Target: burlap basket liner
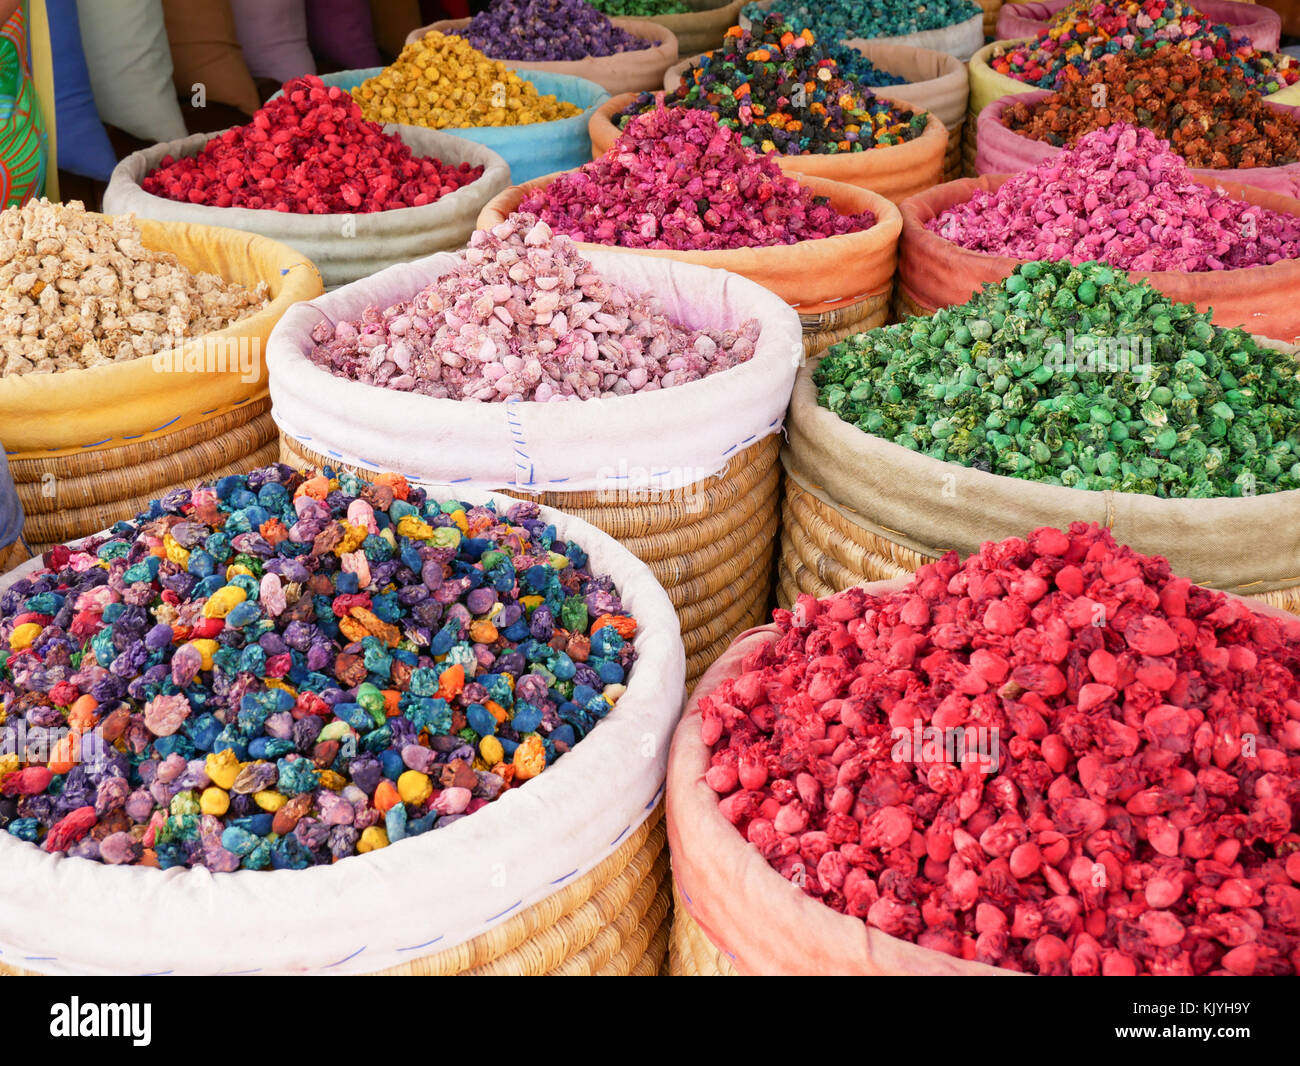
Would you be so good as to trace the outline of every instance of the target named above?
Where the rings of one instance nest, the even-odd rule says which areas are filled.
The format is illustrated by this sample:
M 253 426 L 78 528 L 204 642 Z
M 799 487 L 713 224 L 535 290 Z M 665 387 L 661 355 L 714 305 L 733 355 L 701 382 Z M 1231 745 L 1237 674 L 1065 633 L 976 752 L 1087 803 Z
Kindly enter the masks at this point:
M 668 972 L 673 976 L 802 975 L 917 975 L 1014 976 L 1011 971 L 961 959 L 890 936 L 858 919 L 834 911 L 783 878 L 719 811 L 719 797 L 705 782 L 710 753 L 700 736 L 700 700 L 739 674 L 743 659 L 764 643 L 778 639 L 775 625 L 765 625 L 742 634 L 701 679 L 674 734 L 667 776 L 667 818 L 675 903 Z M 903 587 L 908 579 L 867 583 L 865 587 L 871 594 L 885 594 Z M 1278 613 L 1275 608 L 1253 604 L 1260 613 Z
M 968 134 L 973 140 L 975 133 L 973 118 L 978 116 L 988 105 L 1004 96 L 1020 93 L 1045 91 L 1038 87 L 997 72 L 990 66 L 990 59 L 996 50 L 1027 43 L 1034 38 L 1025 37 L 1020 39 L 995 41 L 978 50 L 971 58 L 969 64 L 970 86 L 970 110 L 973 120 L 968 122 Z M 1291 105 L 1300 105 L 1300 82 L 1265 97 L 1268 101 Z
M 841 517 L 928 559 L 955 549 L 964 559 L 987 541 L 1022 535 L 1039 526 L 1065 527 L 1073 521 L 1093 521 L 1111 529 L 1116 539 L 1143 553 L 1166 556 L 1175 571 L 1198 583 L 1285 606 L 1299 601 L 1300 557 L 1300 489 L 1244 498 L 1170 499 L 1115 491 L 1097 492 L 1033 483 L 943 462 L 865 433 L 817 405 L 811 362 L 800 370 L 793 393 L 782 460 L 786 473 Z M 1295 354 L 1296 347 L 1258 338 L 1273 347 Z
M 661 85 L 664 71 L 678 60 L 679 44 L 673 32 L 659 20 L 615 18 L 610 22 L 651 43 L 650 47 L 603 57 L 591 57 L 569 61 L 514 60 L 496 56 L 489 56 L 511 68 L 575 76 L 599 85 L 611 94 L 657 89 Z M 412 31 L 407 38 L 408 45 L 432 31 L 455 36 L 472 21 L 466 18 L 438 21 Z
M 994 38 L 998 36 L 996 29 L 997 21 L 1000 9 L 1003 5 L 1003 0 L 978 0 L 983 12 L 983 34 L 985 38 Z
M 664 588 L 677 611 L 687 656 L 687 683 L 689 687 L 727 643 L 765 609 L 771 586 L 771 563 L 778 525 L 780 437 L 771 435 L 740 451 L 719 475 L 689 489 L 654 494 L 643 503 L 628 500 L 624 494 L 593 492 L 527 492 L 505 485 L 498 492 L 561 509 L 609 533 L 646 564 Z M 297 466 L 331 466 L 371 476 L 380 472 L 318 452 L 286 434 L 280 434 L 278 460 Z
M 1008 179 L 1010 175 L 990 175 L 947 183 L 917 195 L 902 206 L 903 231 L 900 244 L 896 299 L 897 314 L 931 314 L 938 308 L 965 303 L 986 284 L 1003 281 L 1023 260 L 965 249 L 926 228 L 926 224 L 952 207 L 969 201 L 977 192 L 994 192 Z M 1273 264 L 1248 268 L 1198 272 L 1166 271 L 1130 272 L 1130 278 L 1146 280 L 1175 302 L 1192 303 L 1202 312 L 1213 310 L 1213 322 L 1225 328 L 1240 326 L 1252 333 L 1292 343 L 1300 334 L 1300 261 L 1286 260 Z M 1300 216 L 1300 199 L 1209 176 L 1204 171 L 1195 171 L 1197 182 L 1222 189 L 1231 196 L 1286 215 Z
M 20 539 L 0 549 L 0 575 L 16 567 L 27 560 L 29 556 L 23 541 Z
M 1015 93 L 993 102 L 981 112 L 976 126 L 977 142 L 975 172 L 977 176 L 1018 173 L 1057 156 L 1064 150 L 1044 141 L 1034 140 L 1003 125 L 1001 117 L 1006 107 L 1016 101 L 1034 104 L 1052 95 L 1042 89 L 1031 93 Z M 1300 196 L 1300 162 L 1271 167 L 1210 169 L 1192 168 L 1195 177 L 1212 180 L 1229 180 L 1291 197 Z M 1300 121 L 1300 106 L 1285 105 L 1269 100 L 1266 107 Z
M 208 226 L 140 219 L 139 226 L 147 248 L 172 252 L 189 270 L 214 273 L 229 281 L 250 285 L 266 280 L 271 300 L 262 309 L 226 329 L 189 341 L 182 349 L 100 367 L 0 378 L 0 431 L 12 464 L 30 459 L 49 459 L 116 447 L 133 440 L 159 436 L 198 423 L 209 413 L 249 400 L 266 389 L 267 377 L 262 353 L 273 326 L 292 303 L 316 297 L 323 291 L 320 276 L 310 261 L 284 244 L 253 234 Z M 239 347 L 255 356 L 256 381 L 242 382 L 243 375 L 219 368 L 238 362 Z M 186 360 L 209 369 L 173 373 L 170 368 L 185 365 Z
M 869 39 L 886 44 L 937 50 L 949 54 L 963 63 L 982 45 L 984 35 L 983 15 L 979 14 L 950 25 L 903 35 L 874 37 Z M 774 0 L 756 0 L 755 6 L 766 11 L 773 6 Z M 751 27 L 751 20 L 742 16 L 739 23 L 743 28 Z
M 727 30 L 738 22 L 740 12 L 748 0 L 732 0 L 719 4 L 717 0 L 684 0 L 692 10 L 683 13 L 648 16 L 644 21 L 652 21 L 669 29 L 676 37 L 679 56 L 691 56 L 717 48 L 722 44 Z M 628 21 L 641 21 L 638 17 Z
M 137 972 L 147 962 L 173 964 L 169 951 L 182 951 L 176 971 L 434 974 L 658 974 L 666 953 L 671 902 L 662 810 L 663 776 L 671 734 L 680 709 L 684 658 L 670 603 L 647 569 L 602 533 L 572 516 L 547 510 L 542 515 L 589 550 L 594 570 L 611 574 L 640 625 L 637 660 L 620 703 L 596 731 L 547 774 L 454 827 L 338 864 L 278 876 L 246 871 L 213 876 L 201 870 L 150 871 L 63 860 L 1 835 L 0 880 L 41 885 L 40 893 L 0 915 L 3 972 Z M 240 946 L 225 943 L 207 919 L 220 902 L 246 911 L 249 923 L 274 924 L 279 934 Z M 311 940 L 312 918 L 298 916 L 295 905 L 313 912 L 326 897 L 348 908 L 347 899 L 382 899 L 380 907 Z M 116 940 L 132 906 L 148 905 L 168 937 L 153 944 Z M 133 885 L 125 911 L 82 934 L 96 912 L 90 882 L 112 886 Z M 33 931 L 49 896 L 58 897 L 62 925 L 47 936 Z M 606 768 L 625 759 L 629 764 L 614 778 Z M 464 499 L 489 498 L 468 489 Z M 422 934 L 433 939 L 405 946 Z M 291 893 L 284 877 L 298 881 Z
M 617 851 L 588 873 L 499 926 L 453 948 L 413 959 L 405 964 L 375 972 L 374 976 L 657 976 L 667 954 L 671 920 L 672 896 L 662 811 L 657 809 L 654 816 L 629 835 Z M 35 976 L 32 972 L 0 962 L 0 975 Z
M 222 133 L 198 133 L 178 141 L 155 145 L 127 156 L 115 167 L 103 200 L 106 213 L 129 213 L 161 221 L 196 223 L 257 233 L 279 241 L 308 257 L 319 268 L 325 287 L 332 288 L 371 274 L 393 263 L 463 246 L 474 229 L 474 222 L 483 205 L 510 183 L 509 166 L 501 156 L 481 144 L 428 128 L 387 123 L 384 132 L 397 135 L 418 157 L 432 158 L 451 165 L 483 166 L 480 177 L 429 204 L 375 212 L 310 214 L 202 205 L 174 201 L 145 191 L 141 184 L 166 156 L 181 158 L 197 155 L 209 141 Z
M 728 270 L 746 277 L 777 294 L 803 316 L 819 316 L 822 312 L 843 308 L 890 291 L 896 264 L 896 248 L 901 222 L 897 206 L 880 195 L 858 187 L 800 174 L 791 174 L 817 195 L 826 197 L 838 213 L 849 215 L 871 209 L 878 221 L 869 230 L 783 245 L 713 251 L 681 251 L 616 247 L 619 251 Z M 507 218 L 532 191 L 548 186 L 561 175 L 553 174 L 506 189 L 485 205 L 477 220 L 478 229 L 489 228 Z M 585 242 L 576 242 L 585 251 L 606 246 Z
M 1197 0 L 1193 7 L 1213 23 L 1230 27 L 1234 38 L 1246 37 L 1257 50 L 1275 52 L 1279 48 L 1282 24 L 1280 16 L 1268 8 L 1255 4 L 1253 0 Z M 1003 4 L 996 18 L 996 31 L 989 34 L 999 39 L 1012 39 L 1033 36 L 1045 29 L 1073 0 L 1035 0 L 1027 3 Z
M 171 434 L 90 454 L 114 464 L 108 469 L 64 476 L 56 471 L 59 460 L 25 460 L 15 464 L 15 484 L 25 512 L 24 536 L 33 549 L 42 551 L 53 545 L 92 534 L 148 508 L 150 502 L 175 488 L 189 487 L 201 481 L 244 472 L 275 461 L 278 451 L 269 398 L 264 393 L 258 398 Z M 67 457 L 68 463 L 85 457 Z
M 941 181 L 949 135 L 942 121 L 932 113 L 923 134 L 911 141 L 854 153 L 786 155 L 773 154 L 777 162 L 786 172 L 838 181 L 873 191 L 897 204 L 908 197 Z M 597 158 L 611 147 L 621 131 L 614 124 L 614 119 L 635 100 L 637 94 L 625 93 L 611 98 L 593 113 L 589 125 L 593 158 Z M 875 94 L 884 99 L 895 100 L 889 90 Z M 897 103 L 908 106 L 898 98 Z

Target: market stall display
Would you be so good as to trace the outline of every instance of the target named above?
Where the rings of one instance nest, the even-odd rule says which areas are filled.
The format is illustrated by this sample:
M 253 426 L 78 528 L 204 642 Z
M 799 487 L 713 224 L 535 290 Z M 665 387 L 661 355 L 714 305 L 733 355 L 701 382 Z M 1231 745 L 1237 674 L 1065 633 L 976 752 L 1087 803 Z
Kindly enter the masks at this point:
M 985 284 L 1003 281 L 1019 263 L 1035 259 L 1064 257 L 1079 263 L 1095 258 L 1148 281 L 1168 297 L 1212 313 L 1214 323 L 1289 342 L 1300 339 L 1300 315 L 1293 298 L 1300 231 L 1300 200 L 1196 173 L 1148 131 L 1111 127 L 1089 134 L 1048 161 L 1015 175 L 967 179 L 928 190 L 904 203 L 895 316 L 929 315 L 942 306 L 965 303 Z
M 350 91 L 368 120 L 436 129 L 486 146 L 505 158 L 514 181 L 528 180 L 544 173 L 578 165 L 590 156 L 591 144 L 587 128 L 592 113 L 609 97 L 597 84 L 571 76 L 531 70 L 515 71 L 473 49 L 463 38 L 430 32 L 411 43 L 391 66 L 345 72 L 324 77 L 324 84 Z
M 730 639 L 761 614 L 769 590 L 777 495 L 777 437 L 801 352 L 799 317 L 779 298 L 744 278 L 698 266 L 607 250 L 585 251 L 518 213 L 490 230 L 476 232 L 467 251 L 398 266 L 291 311 L 269 346 L 272 397 L 286 455 L 366 470 L 395 470 L 418 484 L 468 484 L 536 498 L 594 522 L 647 562 L 679 610 L 692 681 Z
M 818 601 L 809 595 L 736 643 L 702 680 L 676 733 L 669 763 L 668 824 L 677 904 L 670 961 L 672 974 L 794 974 L 1293 975 L 1297 896 L 1289 805 L 1300 733 L 1273 709 L 1294 690 L 1300 627 L 1293 616 L 1193 585 L 1162 559 L 1124 547 L 1102 526 L 1078 522 L 985 544 L 965 561 L 952 553 L 921 568 L 913 579 L 875 583 Z M 1275 787 L 1262 794 L 1248 787 L 1263 769 Z M 1263 693 L 1258 675 L 1277 677 L 1279 689 Z
M 807 355 L 820 350 L 850 330 L 862 330 L 885 323 L 893 278 L 899 222 L 896 208 L 882 197 L 857 187 L 784 173 L 769 156 L 760 156 L 740 144 L 737 135 L 706 112 L 669 108 L 637 117 L 620 137 L 619 148 L 575 171 L 552 175 L 503 192 L 480 214 L 479 227 L 489 229 L 518 209 L 538 215 L 556 231 L 577 240 L 581 249 L 603 246 L 736 272 L 770 289 L 799 312 Z
M 732 28 L 722 49 L 705 55 L 675 92 L 617 96 L 597 110 L 590 123 L 593 157 L 605 153 L 631 117 L 661 107 L 681 107 L 709 111 L 741 134 L 742 145 L 776 156 L 783 169 L 865 187 L 897 202 L 940 180 L 947 144 L 947 131 L 935 115 L 915 112 L 866 87 L 852 74 L 843 72 L 807 29 L 796 34 L 775 15 L 751 32 Z
M 40 956 L 44 972 L 257 969 L 272 972 L 426 972 L 656 969 L 667 900 L 657 807 L 665 757 L 632 757 L 647 736 L 663 751 L 681 705 L 682 649 L 668 600 L 640 563 L 584 521 L 529 503 L 479 494 L 433 497 L 395 477 L 337 479 L 280 465 L 171 493 L 142 515 L 80 545 L 59 549 L 8 577 L 0 594 L 8 653 L 1 685 L 21 697 L 33 725 L 66 714 L 89 757 L 67 771 L 55 796 L 48 766 L 3 767 L 4 908 L 0 931 L 6 958 Z M 267 932 L 236 944 L 196 918 L 233 909 Z M 94 658 L 56 686 L 37 663 L 58 658 L 74 640 Z M 333 907 L 367 899 L 352 921 L 323 933 L 309 900 L 316 892 Z M 94 916 L 100 885 L 122 885 L 118 924 Z M 537 944 L 525 952 L 515 910 L 544 899 L 547 912 L 529 908 Z M 145 912 L 160 937 L 122 939 L 117 932 L 139 927 Z M 526 590 L 516 599 L 503 578 L 517 565 Z M 109 742 L 121 733 L 144 741 L 124 754 Z M 514 883 L 494 884 L 496 862 L 510 863 Z M 39 918 L 47 905 L 64 908 L 56 929 Z M 447 880 L 457 874 L 430 904 L 427 883 Z M 599 918 L 591 902 L 617 903 Z M 58 862 L 64 852 L 99 861 Z M 194 865 L 164 878 L 159 868 Z
M 1138 550 L 1158 552 L 1194 581 L 1292 609 L 1300 605 L 1294 544 L 1274 534 L 1295 502 L 1300 465 L 1292 461 L 1296 348 L 1212 325 L 1206 316 L 1107 266 L 1034 261 L 960 305 L 851 338 L 801 370 L 793 395 L 783 460 L 787 477 L 778 600 L 789 605 L 801 591 L 824 595 L 864 580 L 901 576 L 954 548 L 965 555 L 1012 530 L 1081 520 L 1100 522 Z
M 274 428 L 268 410 L 262 348 L 276 320 L 293 304 L 322 292 L 320 276 L 308 260 L 278 242 L 228 229 L 96 215 L 76 204 L 56 205 L 38 201 L 0 214 L 0 227 L 14 250 L 4 267 L 8 305 L 4 333 L 5 371 L 0 380 L 0 417 L 11 470 L 27 515 L 24 537 L 33 550 L 95 531 L 179 483 L 205 476 L 238 472 L 274 457 Z M 29 336 L 42 336 L 43 346 L 35 350 Z
M 663 72 L 678 59 L 679 45 L 671 30 L 657 21 L 641 19 L 610 19 L 584 0 L 492 0 L 488 7 L 472 19 L 443 20 L 413 31 L 408 38 L 408 46 L 430 32 L 463 37 L 479 52 L 510 67 L 577 77 L 596 83 L 611 94 L 657 88 L 662 82 Z
M 491 150 L 420 126 L 371 123 L 345 89 L 308 76 L 291 82 L 246 125 L 215 134 L 201 134 L 136 152 L 117 165 L 105 196 L 105 210 L 165 221 L 221 226 L 269 236 L 301 252 L 317 265 L 328 288 L 345 284 L 397 262 L 463 245 L 482 206 L 510 182 L 508 164 Z

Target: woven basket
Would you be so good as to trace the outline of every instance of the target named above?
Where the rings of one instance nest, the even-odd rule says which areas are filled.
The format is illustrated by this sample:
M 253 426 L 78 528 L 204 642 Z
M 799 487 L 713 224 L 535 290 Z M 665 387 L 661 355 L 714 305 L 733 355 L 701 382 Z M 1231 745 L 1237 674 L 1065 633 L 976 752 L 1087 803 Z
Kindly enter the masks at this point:
M 998 15 L 1003 4 L 1004 0 L 978 0 L 983 12 L 983 30 L 986 38 L 994 37 Z
M 667 954 L 672 904 L 665 830 L 661 806 L 605 860 L 581 878 L 491 930 L 457 946 L 376 973 L 380 976 L 567 975 L 658 976 Z M 0 963 L 0 975 L 31 976 L 30 972 Z
M 645 502 L 629 502 L 625 494 L 593 492 L 523 494 L 507 488 L 500 491 L 561 509 L 608 532 L 649 566 L 677 609 L 687 656 L 688 689 L 732 639 L 764 616 L 770 587 L 777 520 L 779 435 L 770 435 L 737 453 L 720 475 L 689 489 L 648 494 Z M 280 434 L 279 460 L 298 466 L 332 466 L 369 474 L 379 473 L 315 452 L 296 440 Z
M 136 513 L 173 488 L 252 469 L 276 461 L 278 451 L 269 398 L 263 395 L 175 430 L 105 448 L 10 460 L 10 468 L 26 517 L 23 536 L 35 554 L 53 545 L 92 534 Z
M 977 126 L 978 116 L 973 110 L 967 112 L 967 117 L 963 125 L 961 139 L 961 168 L 960 177 L 976 177 L 975 165 L 977 154 Z
M 944 162 L 943 182 L 947 182 L 961 177 L 963 172 L 963 159 L 964 133 L 968 120 L 964 120 L 956 129 L 949 131 L 949 143 Z
M 686 902 L 677 884 L 673 881 L 672 890 L 674 908 L 668 958 L 668 976 L 738 976 L 736 969 L 728 956 L 715 947 L 689 913 Z
M 889 295 L 882 293 L 855 304 L 817 315 L 800 315 L 803 332 L 804 352 L 806 359 L 818 355 L 832 345 L 852 335 L 882 326 L 888 322 L 890 306 Z

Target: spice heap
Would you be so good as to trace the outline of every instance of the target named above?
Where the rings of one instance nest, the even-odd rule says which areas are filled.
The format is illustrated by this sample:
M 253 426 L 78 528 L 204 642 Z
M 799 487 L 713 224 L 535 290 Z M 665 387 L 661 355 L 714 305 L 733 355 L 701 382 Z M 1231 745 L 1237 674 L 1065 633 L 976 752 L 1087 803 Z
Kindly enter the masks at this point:
M 602 57 L 650 48 L 654 43 L 613 24 L 610 19 L 584 0 L 492 0 L 485 10 L 474 16 L 466 27 L 456 32 L 487 56 L 507 60 L 574 61 L 592 57 Z
M 146 248 L 134 216 L 108 216 L 87 212 L 80 200 L 61 204 L 39 199 L 0 212 L 0 348 L 0 377 L 73 370 L 140 358 L 155 353 L 163 340 L 169 348 L 184 340 L 221 330 L 262 308 L 269 296 L 265 282 L 251 289 L 209 273 L 191 273 L 173 253 Z
M 739 135 L 719 123 L 713 114 L 685 109 L 661 109 L 633 119 L 608 153 L 525 197 L 518 209 L 536 215 L 555 232 L 577 240 L 633 248 L 684 250 L 715 250 L 791 244 L 870 228 L 877 221 L 871 211 L 846 216 L 781 170 L 772 157 L 759 155 L 741 144 Z
M 694 9 L 680 0 L 591 0 L 592 5 L 599 11 L 611 17 L 640 17 L 688 13 Z
M 854 336 L 832 348 L 813 373 L 820 405 L 865 432 L 941 460 L 1026 480 L 1079 488 L 1198 498 L 1250 495 L 1300 488 L 1300 381 L 1291 355 L 1258 345 L 1243 329 L 1220 330 L 1190 304 L 1174 304 L 1145 282 L 1131 282 L 1111 268 L 1092 263 L 1034 262 L 1021 265 L 1004 283 L 986 288 L 965 304 Z
M 1075 146 L 1027 171 L 1013 175 L 993 193 L 982 190 L 927 222 L 926 227 L 963 248 L 1021 259 L 1067 259 L 1078 264 L 1095 259 L 1126 270 L 1187 272 L 1246 268 L 1300 258 L 1300 218 L 1257 206 L 1194 181 L 1186 162 L 1149 131 L 1118 123 L 1082 136 Z
M 208 141 L 197 155 L 176 159 L 169 155 L 141 183 L 145 191 L 171 200 L 211 206 L 274 210 L 292 213 L 366 213 L 429 204 L 482 176 L 483 167 L 446 165 L 433 158 L 415 156 L 401 139 L 362 117 L 361 111 L 345 90 L 326 86 L 314 74 L 285 83 L 283 93 L 261 108 L 248 125 L 229 129 Z
M 702 55 L 699 65 L 688 69 L 678 90 L 663 95 L 662 106 L 691 108 L 714 113 L 722 123 L 741 133 L 741 143 L 763 153 L 818 154 L 865 151 L 871 148 L 903 143 L 923 133 L 929 114 L 903 110 L 875 97 L 866 86 L 842 70 L 806 29 L 797 35 L 774 14 L 751 31 L 729 28 L 722 48 Z M 660 107 L 659 94 L 641 93 L 619 118 L 622 127 L 630 117 Z
M 1245 169 L 1286 165 L 1300 160 L 1300 124 L 1293 116 L 1268 106 L 1249 85 L 1240 67 L 1223 70 L 1180 53 L 1174 57 L 1119 55 L 1088 70 L 1082 79 L 1036 104 L 1013 102 L 1003 110 L 1002 124 L 1024 136 L 1058 146 L 1075 143 L 1083 134 L 1118 123 L 1130 123 L 1153 131 L 1194 167 L 1209 169 Z
M 351 91 L 364 116 L 373 122 L 409 124 L 437 129 L 514 126 L 547 122 L 579 115 L 584 109 L 553 95 L 541 95 L 532 83 L 524 80 L 498 60 L 488 58 L 460 37 L 431 31 L 405 47 L 393 64 Z
M 489 230 L 476 230 L 456 266 L 410 300 L 382 309 L 369 307 L 359 321 L 316 325 L 311 361 L 333 374 L 363 383 L 440 398 L 497 402 L 518 400 L 557 401 L 624 395 L 685 384 L 740 364 L 753 356 L 760 326 L 751 319 L 728 331 L 690 329 L 669 319 L 650 293 L 632 293 L 600 276 L 568 238 L 557 236 L 533 215 L 518 212 Z
M 49 568 L 16 583 L 0 597 L 0 690 L 6 721 L 25 723 L 26 754 L 53 742 L 48 759 L 0 755 L 0 828 L 49 850 L 118 865 L 205 866 L 213 872 L 326 864 L 446 825 L 542 772 L 605 717 L 623 692 L 636 628 L 608 577 L 591 574 L 581 545 L 560 540 L 534 503 L 515 503 L 503 515 L 490 506 L 431 500 L 400 477 L 307 476 L 280 465 L 166 495 L 144 514 L 80 548 L 57 547 L 45 556 Z
M 754 23 L 760 22 L 769 13 L 779 14 L 796 31 L 809 28 L 819 40 L 840 41 L 857 38 L 869 39 L 907 35 L 951 26 L 981 15 L 983 9 L 973 0 L 931 0 L 920 5 L 913 0 L 874 0 L 869 5 L 856 0 L 777 0 L 766 8 L 751 3 L 742 9 L 741 15 Z
M 1246 38 L 1235 38 L 1229 27 L 1213 24 L 1190 5 L 1178 0 L 1083 0 L 1063 10 L 1032 42 L 995 50 L 989 61 L 993 70 L 1041 88 L 1058 89 L 1081 79 L 1093 63 L 1127 51 L 1139 56 L 1157 55 L 1167 60 L 1179 53 L 1224 70 L 1239 69 L 1247 82 L 1266 96 L 1300 80 L 1300 64 L 1290 56 L 1256 51 Z
M 921 567 L 906 589 L 877 597 L 855 588 L 820 602 L 802 594 L 793 610 L 773 613 L 780 636 L 745 658 L 741 674 L 701 700 L 701 738 L 714 749 L 705 781 L 721 796 L 720 810 L 781 874 L 827 905 L 896 937 L 964 959 L 1042 975 L 1295 974 L 1300 956 L 1300 839 L 1293 827 L 1300 748 L 1300 628 L 1295 619 L 1257 615 L 1243 602 L 1172 576 L 1167 561 L 1118 546 L 1107 529 L 1075 522 L 1066 533 L 1048 528 L 984 547 L 962 563 L 954 552 Z

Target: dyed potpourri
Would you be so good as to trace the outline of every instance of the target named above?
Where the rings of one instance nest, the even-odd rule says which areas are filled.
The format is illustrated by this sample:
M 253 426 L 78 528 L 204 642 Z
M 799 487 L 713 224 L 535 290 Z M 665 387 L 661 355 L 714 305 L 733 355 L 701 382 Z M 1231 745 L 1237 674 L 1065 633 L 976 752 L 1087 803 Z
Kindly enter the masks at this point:
M 397 123 L 443 129 L 529 125 L 581 115 L 583 108 L 550 94 L 541 96 L 535 86 L 495 59 L 490 59 L 463 38 L 431 31 L 405 47 L 393 64 L 351 90 L 366 119 L 382 123 Z
M 631 120 L 608 153 L 525 197 L 518 210 L 536 215 L 555 232 L 577 240 L 633 248 L 684 250 L 714 250 L 791 244 L 870 228 L 877 221 L 870 210 L 848 217 L 781 170 L 772 157 L 760 155 L 742 145 L 739 136 L 707 112 L 675 108 L 653 111 Z
M 223 329 L 261 309 L 269 297 L 265 282 L 251 288 L 210 273 L 193 273 L 172 252 L 146 247 L 134 216 L 108 216 L 86 211 L 82 202 L 53 203 L 43 198 L 0 211 L 0 377 L 55 373 L 138 359 L 156 353 L 160 339 L 173 338 L 176 343 Z
M 406 144 L 366 118 L 347 92 L 312 75 L 286 82 L 283 93 L 260 108 L 248 125 L 229 129 L 207 142 L 197 155 L 176 159 L 169 155 L 141 183 L 146 192 L 173 200 L 209 206 L 275 210 L 292 213 L 367 213 L 429 204 L 482 176 L 483 166 L 445 164 L 436 159 L 414 155 Z
M 1300 258 L 1300 219 L 1240 200 L 1195 181 L 1185 161 L 1148 130 L 1116 124 L 1085 135 L 1058 156 L 1012 176 L 993 193 L 982 190 L 927 222 L 926 228 L 967 249 L 1022 259 L 1067 259 L 1078 264 L 1095 259 L 1126 270 L 1191 272 L 1246 268 Z
M 1093 63 L 1122 52 L 1171 58 L 1179 52 L 1207 65 L 1240 69 L 1249 85 L 1268 95 L 1300 80 L 1300 63 L 1290 56 L 1256 51 L 1246 37 L 1236 38 L 1227 26 L 1213 24 L 1191 6 L 1178 0 L 1109 0 L 1097 4 L 1084 1 L 1066 9 L 1030 43 L 995 49 L 989 63 L 993 70 L 1041 88 L 1058 89 L 1081 79 Z
M 1300 782 L 1300 622 L 1254 614 L 1246 603 L 1172 575 L 1167 561 L 1118 546 L 1106 528 L 1077 523 L 983 546 L 963 563 L 954 552 L 921 567 L 906 589 L 877 597 L 855 588 L 820 602 L 802 594 L 793 610 L 773 612 L 781 638 L 746 657 L 740 675 L 701 700 L 701 737 L 713 750 L 706 781 L 721 797 L 720 810 L 782 875 L 828 906 L 894 936 L 959 958 L 1041 975 L 1290 975 L 1300 972 L 1300 842 L 1293 823 Z
M 603 57 L 650 48 L 654 43 L 613 24 L 610 19 L 584 0 L 492 0 L 485 10 L 474 16 L 465 28 L 455 31 L 485 55 L 506 60 L 574 61 L 592 57 Z
M 987 286 L 967 303 L 854 336 L 832 347 L 813 374 L 820 405 L 865 432 L 938 459 L 1025 480 L 1078 488 L 1201 498 L 1262 494 L 1300 488 L 1300 383 L 1292 355 L 1258 345 L 1243 329 L 1221 330 L 1191 304 L 1174 304 L 1145 282 L 1132 282 L 1109 266 L 1062 262 L 1023 263 L 1004 283 Z
M 682 385 L 743 363 L 753 356 L 761 325 L 752 318 L 727 331 L 690 329 L 667 318 L 652 293 L 633 293 L 601 277 L 568 237 L 557 236 L 533 215 L 517 212 L 489 230 L 476 230 L 456 266 L 409 300 L 385 308 L 369 307 L 358 322 L 320 323 L 313 330 L 312 362 L 338 377 L 437 398 L 498 402 L 519 400 L 558 401 L 625 395 Z
M 1240 68 L 1221 69 L 1184 55 L 1141 57 L 1122 53 L 1091 68 L 1080 81 L 1035 104 L 1013 102 L 1002 111 L 1002 124 L 1026 137 L 1059 146 L 1075 143 L 1084 134 L 1120 122 L 1151 129 L 1194 167 L 1205 169 L 1246 169 L 1287 165 L 1300 160 L 1300 121 L 1267 105 L 1249 86 Z
M 704 110 L 715 114 L 722 123 L 741 133 L 741 143 L 762 153 L 819 154 L 858 152 L 909 141 L 924 132 L 929 115 L 897 108 L 873 95 L 868 87 L 840 69 L 807 29 L 797 35 L 775 14 L 749 31 L 729 28 L 722 48 L 702 55 L 699 65 L 687 69 L 677 90 L 664 94 L 641 93 L 617 120 L 621 129 L 632 116 L 664 106 Z
M 560 540 L 534 503 L 519 502 L 501 514 L 492 507 L 431 500 L 399 476 L 305 475 L 279 464 L 164 496 L 149 511 L 78 548 L 56 547 L 44 557 L 47 568 L 0 594 L 0 693 L 7 722 L 25 721 L 28 753 L 38 737 L 72 729 L 47 759 L 23 766 L 16 754 L 0 756 L 0 828 L 51 851 L 114 864 L 205 867 L 214 872 L 323 865 L 449 824 L 544 771 L 611 712 L 634 660 L 635 619 L 627 616 L 610 578 L 591 573 L 582 546 Z
M 769 13 L 779 14 L 796 32 L 808 27 L 819 40 L 840 41 L 857 38 L 868 39 L 909 35 L 923 31 L 939 29 L 967 21 L 982 14 L 982 8 L 972 0 L 930 0 L 922 4 L 913 0 L 875 0 L 865 4 L 858 0 L 777 0 L 765 10 L 756 4 L 748 4 L 741 11 L 742 16 L 757 24 Z
M 687 13 L 694 9 L 680 0 L 591 0 L 593 7 L 611 17 L 639 17 Z M 715 6 L 724 6 L 721 2 Z

